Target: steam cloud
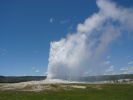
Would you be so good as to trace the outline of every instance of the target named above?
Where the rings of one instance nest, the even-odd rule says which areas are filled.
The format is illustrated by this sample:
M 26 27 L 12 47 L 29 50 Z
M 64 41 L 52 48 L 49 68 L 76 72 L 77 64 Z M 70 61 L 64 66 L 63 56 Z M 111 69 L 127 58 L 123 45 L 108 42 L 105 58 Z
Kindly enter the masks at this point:
M 104 67 L 101 63 L 101 59 L 109 45 L 111 43 L 119 37 L 123 32 L 124 31 L 132 32 L 133 30 L 133 19 L 132 21 L 133 13 L 133 9 L 131 8 L 123 8 L 108 0 L 97 0 L 96 4 L 98 5 L 99 11 L 98 12 L 93 14 L 91 17 L 87 18 L 83 24 L 78 24 L 76 33 L 70 34 L 67 37 L 55 42 L 51 42 L 50 54 L 49 55 L 48 74 L 48 78 L 53 79 L 53 78 L 62 79 L 73 80 L 82 76 L 89 75 L 99 75 L 104 73 L 105 72 Z

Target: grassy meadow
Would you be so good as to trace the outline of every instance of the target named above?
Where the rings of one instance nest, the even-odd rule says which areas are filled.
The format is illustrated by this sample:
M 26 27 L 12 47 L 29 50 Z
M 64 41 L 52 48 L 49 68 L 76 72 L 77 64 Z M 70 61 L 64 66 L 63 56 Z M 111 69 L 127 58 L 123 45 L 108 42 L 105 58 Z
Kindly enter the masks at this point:
M 50 85 L 56 89 L 52 90 L 34 91 L 24 91 L 12 90 L 0 91 L 0 100 L 132 100 L 133 98 L 133 84 L 100 84 L 102 85 L 98 84 L 91 85 L 81 84 L 87 88 L 70 88 L 66 89 L 60 88 L 60 84 Z M 69 85 L 71 85 L 70 83 Z

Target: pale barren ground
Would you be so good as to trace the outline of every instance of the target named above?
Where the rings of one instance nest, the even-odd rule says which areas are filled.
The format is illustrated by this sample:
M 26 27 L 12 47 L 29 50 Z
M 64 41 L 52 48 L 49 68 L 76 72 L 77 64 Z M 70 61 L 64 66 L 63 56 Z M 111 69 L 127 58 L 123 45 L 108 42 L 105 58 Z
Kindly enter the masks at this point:
M 133 98 L 133 84 L 95 84 L 91 84 L 66 82 L 60 81 L 62 82 L 57 82 L 53 83 L 50 81 L 46 82 L 42 81 L 33 81 L 31 82 L 26 82 L 9 84 L 5 83 L 0 84 L 0 100 L 132 100 Z
M 0 90 L 10 90 L 25 91 L 47 91 L 49 90 L 56 91 L 61 89 L 66 90 L 70 90 L 75 88 L 76 90 L 76 88 L 79 89 L 84 89 L 88 88 L 83 84 L 73 83 L 62 83 L 62 82 L 60 83 L 56 82 L 58 83 L 53 83 L 49 82 L 49 83 L 42 81 L 33 81 L 29 82 L 15 83 L 1 83 L 0 86 Z

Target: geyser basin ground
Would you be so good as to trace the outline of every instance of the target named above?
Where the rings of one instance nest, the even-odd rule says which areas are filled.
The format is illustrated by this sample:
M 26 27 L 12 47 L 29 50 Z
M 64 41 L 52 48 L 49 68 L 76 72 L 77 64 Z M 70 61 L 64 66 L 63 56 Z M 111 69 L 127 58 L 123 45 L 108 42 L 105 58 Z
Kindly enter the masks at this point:
M 40 85 L 42 89 L 44 86 L 44 90 L 42 91 L 20 91 L 19 89 L 17 90 L 8 90 L 4 91 L 0 89 L 0 100 L 132 100 L 133 96 L 133 84 L 92 84 L 63 84 L 59 83 L 61 84 L 44 84 Z M 31 89 L 33 87 L 38 86 L 39 88 L 39 85 L 37 83 L 36 85 L 32 83 L 33 84 L 28 86 L 24 89 Z M 0 86 L 1 87 L 2 87 L 2 83 Z M 8 85 L 7 83 L 6 85 Z
M 13 83 L 1 83 L 0 86 L 0 90 L 6 91 L 8 90 L 13 91 L 11 90 L 15 91 L 13 90 L 18 91 L 32 91 L 36 92 L 43 91 L 51 91 L 61 89 L 65 90 L 78 89 L 86 89 L 88 84 L 117 84 L 115 83 L 120 84 L 133 84 L 133 80 L 129 79 L 123 79 L 117 80 L 117 83 L 115 79 L 115 81 L 108 80 L 110 81 L 99 81 L 91 82 L 87 81 L 89 82 L 77 81 L 71 81 L 56 79 L 44 79 L 46 80 L 38 81 L 31 81 L 27 82 Z

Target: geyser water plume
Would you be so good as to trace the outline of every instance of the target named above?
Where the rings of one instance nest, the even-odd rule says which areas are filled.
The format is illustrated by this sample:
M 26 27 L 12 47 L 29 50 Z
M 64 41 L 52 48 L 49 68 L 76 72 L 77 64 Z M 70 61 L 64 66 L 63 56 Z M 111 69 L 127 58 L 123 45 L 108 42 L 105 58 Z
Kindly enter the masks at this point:
M 51 42 L 49 58 L 48 71 L 48 78 L 53 79 L 54 79 L 77 80 L 86 75 L 100 75 L 104 73 L 106 68 L 105 69 L 103 65 L 101 65 L 101 60 L 100 60 L 105 51 L 108 47 L 110 43 L 118 38 L 123 32 L 124 31 L 133 31 L 133 18 L 132 20 L 133 14 L 133 9 L 131 8 L 129 9 L 117 6 L 116 4 L 108 0 L 97 0 L 97 5 L 99 9 L 99 12 L 93 14 L 91 17 L 87 18 L 83 24 L 78 24 L 76 33 L 70 34 L 65 38 L 64 38 L 59 41 Z

